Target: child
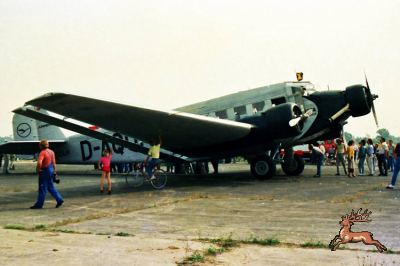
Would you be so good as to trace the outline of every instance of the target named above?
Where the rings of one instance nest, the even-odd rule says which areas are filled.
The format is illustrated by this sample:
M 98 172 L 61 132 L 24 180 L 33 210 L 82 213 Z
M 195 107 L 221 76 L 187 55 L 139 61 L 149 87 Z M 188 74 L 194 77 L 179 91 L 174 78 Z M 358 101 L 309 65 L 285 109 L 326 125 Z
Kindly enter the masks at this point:
M 102 170 L 101 188 L 100 193 L 103 193 L 103 186 L 105 178 L 106 174 L 107 175 L 108 187 L 109 188 L 108 193 L 110 196 L 111 192 L 111 188 L 110 169 L 110 162 L 112 155 L 112 149 L 108 150 L 104 150 L 103 153 L 103 157 L 99 160 L 98 164 L 98 168 L 101 172 Z M 102 167 L 101 165 L 102 163 Z
M 354 177 L 356 177 L 354 170 L 355 166 L 354 158 L 355 154 L 354 150 L 352 146 L 353 146 L 355 142 L 354 140 L 350 140 L 348 143 L 347 153 L 348 157 L 348 176 L 349 178 Z

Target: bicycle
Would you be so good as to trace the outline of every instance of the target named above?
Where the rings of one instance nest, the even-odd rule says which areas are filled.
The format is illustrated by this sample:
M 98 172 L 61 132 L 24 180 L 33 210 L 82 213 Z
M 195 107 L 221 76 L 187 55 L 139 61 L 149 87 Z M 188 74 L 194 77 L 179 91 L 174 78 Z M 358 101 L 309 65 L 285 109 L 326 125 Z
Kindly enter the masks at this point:
M 126 175 L 126 183 L 130 186 L 135 188 L 141 186 L 145 180 L 149 181 L 153 186 L 154 188 L 159 189 L 163 188 L 166 185 L 167 181 L 167 176 L 164 170 L 160 169 L 157 169 L 153 168 L 152 171 L 154 175 L 156 178 L 152 181 L 145 170 L 144 172 L 142 167 L 135 172 L 128 172 Z

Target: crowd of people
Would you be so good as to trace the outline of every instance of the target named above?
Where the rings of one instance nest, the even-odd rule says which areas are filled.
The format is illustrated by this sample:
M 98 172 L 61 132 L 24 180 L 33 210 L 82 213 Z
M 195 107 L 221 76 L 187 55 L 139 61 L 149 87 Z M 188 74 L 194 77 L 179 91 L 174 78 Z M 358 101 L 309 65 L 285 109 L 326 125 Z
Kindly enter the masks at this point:
M 17 158 L 16 154 L 0 154 L 0 169 L 1 169 L 3 174 L 9 174 L 9 170 L 15 170 L 15 167 L 14 162 L 15 162 Z M 4 157 L 4 163 L 2 166 L 2 162 Z
M 321 168 L 324 163 L 335 164 L 337 168 L 337 172 L 336 175 L 341 175 L 340 170 L 341 166 L 343 166 L 344 173 L 350 178 L 356 178 L 356 164 L 358 169 L 358 176 L 366 175 L 365 170 L 365 165 L 366 163 L 369 171 L 368 176 L 373 176 L 377 165 L 379 172 L 378 176 L 388 176 L 388 172 L 393 172 L 392 181 L 386 188 L 389 189 L 393 189 L 395 185 L 400 169 L 400 160 L 397 160 L 397 157 L 400 152 L 400 142 L 395 147 L 391 139 L 388 144 L 383 136 L 378 143 L 373 143 L 372 139 L 362 140 L 357 144 L 355 140 L 350 140 L 346 145 L 342 138 L 336 139 L 336 144 L 332 144 L 331 148 L 328 150 L 324 143 L 317 145 L 310 144 L 309 149 L 311 153 L 311 164 L 317 164 L 317 173 L 314 177 L 321 177 Z

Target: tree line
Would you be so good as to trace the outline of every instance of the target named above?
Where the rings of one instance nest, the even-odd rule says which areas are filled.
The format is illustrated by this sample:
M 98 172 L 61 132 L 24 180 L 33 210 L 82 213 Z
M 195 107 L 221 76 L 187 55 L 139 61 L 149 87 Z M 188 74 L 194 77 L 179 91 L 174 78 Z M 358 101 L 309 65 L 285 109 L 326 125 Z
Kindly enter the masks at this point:
M 393 143 L 400 143 L 400 136 L 397 136 L 397 137 L 390 134 L 389 130 L 385 128 L 382 128 L 376 131 L 377 134 L 376 137 L 373 137 L 367 134 L 365 137 L 357 137 L 348 132 L 344 132 L 345 139 L 348 141 L 351 140 L 355 140 L 357 144 L 358 143 L 363 139 L 367 140 L 367 139 L 371 138 L 372 139 L 374 143 L 376 143 L 380 141 L 381 137 L 384 137 L 387 143 L 390 139 L 393 140 Z

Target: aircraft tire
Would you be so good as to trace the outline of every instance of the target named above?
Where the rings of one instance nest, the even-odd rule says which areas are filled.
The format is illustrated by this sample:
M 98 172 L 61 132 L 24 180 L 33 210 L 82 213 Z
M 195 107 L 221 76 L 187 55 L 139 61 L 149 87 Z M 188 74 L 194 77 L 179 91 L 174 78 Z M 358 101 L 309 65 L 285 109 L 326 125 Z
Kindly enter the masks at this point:
M 262 155 L 261 155 L 254 158 L 251 163 L 251 172 L 254 177 L 260 180 L 264 180 L 272 178 L 272 177 L 276 171 L 276 166 L 274 162 L 270 156 Z
M 288 168 L 285 163 L 282 163 L 281 166 L 283 171 L 286 175 L 293 176 L 297 176 L 301 174 L 304 171 L 305 165 L 304 159 L 299 155 L 298 154 L 294 154 L 293 163 L 294 167 L 292 168 Z

